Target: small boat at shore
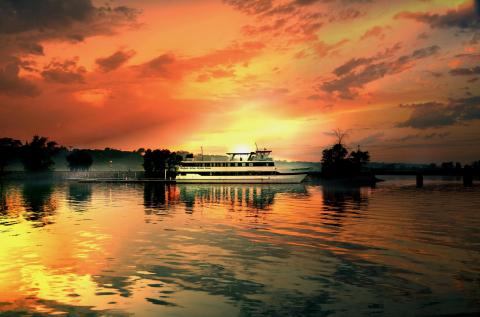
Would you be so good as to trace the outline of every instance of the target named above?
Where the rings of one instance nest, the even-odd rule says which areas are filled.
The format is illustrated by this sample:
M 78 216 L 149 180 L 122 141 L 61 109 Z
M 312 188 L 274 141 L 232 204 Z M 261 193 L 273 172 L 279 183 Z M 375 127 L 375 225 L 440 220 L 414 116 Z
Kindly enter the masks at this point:
M 304 171 L 289 169 L 278 169 L 270 155 L 272 151 L 267 149 L 261 150 L 257 150 L 254 152 L 236 152 L 226 153 L 230 156 L 228 160 L 215 160 L 201 161 L 190 159 L 181 162 L 176 179 L 176 183 L 301 183 L 308 174 Z

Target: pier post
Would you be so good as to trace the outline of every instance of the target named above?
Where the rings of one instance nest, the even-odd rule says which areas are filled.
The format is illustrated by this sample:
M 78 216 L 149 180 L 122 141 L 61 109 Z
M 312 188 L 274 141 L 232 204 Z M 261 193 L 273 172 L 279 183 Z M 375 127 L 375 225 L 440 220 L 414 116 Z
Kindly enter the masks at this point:
M 423 175 L 421 173 L 417 173 L 416 176 L 416 187 L 419 188 L 423 187 Z
M 468 165 L 466 165 L 463 169 L 463 184 L 465 187 L 469 187 L 473 186 L 473 175 L 471 167 Z

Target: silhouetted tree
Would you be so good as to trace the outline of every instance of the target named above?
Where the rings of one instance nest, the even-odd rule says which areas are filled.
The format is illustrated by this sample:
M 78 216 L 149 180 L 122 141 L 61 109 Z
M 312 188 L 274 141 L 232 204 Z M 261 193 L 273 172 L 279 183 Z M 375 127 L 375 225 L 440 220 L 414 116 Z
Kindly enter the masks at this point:
M 444 162 L 441 164 L 441 168 L 446 170 L 450 170 L 454 168 L 454 163 L 452 162 Z
M 167 176 L 171 177 L 175 177 L 176 175 L 176 169 L 178 165 L 182 162 L 183 158 L 182 156 L 177 154 L 174 152 L 172 152 L 168 158 L 167 161 L 168 169 Z
M 480 175 L 480 160 L 478 161 L 476 161 L 472 162 L 472 166 L 473 172 L 475 175 Z
M 170 176 L 175 173 L 175 167 L 182 161 L 182 157 L 174 152 L 170 152 L 170 151 L 166 149 L 158 150 L 153 150 L 147 149 L 143 156 L 144 161 L 143 166 L 147 177 L 165 177 L 165 171 L 169 171 Z
M 349 153 L 345 146 L 341 143 L 345 135 L 338 130 L 336 132 L 337 139 L 337 143 L 330 148 L 324 150 L 322 154 L 322 174 L 326 177 L 346 177 L 358 175 L 361 171 L 363 166 L 370 161 L 370 154 L 366 151 L 359 150 Z
M 324 175 L 332 175 L 330 176 L 342 174 L 346 171 L 348 161 L 346 158 L 348 154 L 348 151 L 342 144 L 338 143 L 329 148 L 324 150 L 322 157 L 322 171 Z
M 74 150 L 68 155 L 67 155 L 66 159 L 68 163 L 68 165 L 71 171 L 88 170 L 91 166 L 93 162 L 92 156 L 91 156 L 87 150 Z
M 368 151 L 362 151 L 358 148 L 357 151 L 352 151 L 350 154 L 349 159 L 354 173 L 360 173 L 363 166 L 364 166 L 369 162 L 370 158 Z
M 21 154 L 22 162 L 24 166 L 25 170 L 32 172 L 43 171 L 49 170 L 49 169 L 54 163 L 52 158 L 60 149 L 55 141 L 48 141 L 48 138 L 35 135 L 31 142 L 27 142 L 22 146 L 21 150 Z
M 0 138 L 0 174 L 1 176 L 4 172 L 5 167 L 15 158 L 19 156 L 19 150 L 21 146 L 21 141 L 10 138 Z

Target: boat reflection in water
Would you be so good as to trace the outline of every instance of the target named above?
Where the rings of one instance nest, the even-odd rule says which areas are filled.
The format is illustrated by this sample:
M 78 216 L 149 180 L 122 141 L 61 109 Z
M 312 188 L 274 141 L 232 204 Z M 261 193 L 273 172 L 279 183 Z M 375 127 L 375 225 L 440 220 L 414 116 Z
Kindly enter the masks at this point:
M 156 209 L 160 213 L 168 210 L 169 206 L 181 203 L 185 205 L 185 210 L 188 214 L 194 212 L 195 207 L 204 208 L 213 205 L 222 205 L 228 207 L 229 210 L 262 210 L 267 209 L 274 203 L 276 195 L 286 195 L 293 198 L 297 196 L 308 196 L 308 192 L 304 184 L 196 184 L 176 184 L 178 185 L 146 183 L 144 186 L 144 204 L 147 213 L 152 214 Z

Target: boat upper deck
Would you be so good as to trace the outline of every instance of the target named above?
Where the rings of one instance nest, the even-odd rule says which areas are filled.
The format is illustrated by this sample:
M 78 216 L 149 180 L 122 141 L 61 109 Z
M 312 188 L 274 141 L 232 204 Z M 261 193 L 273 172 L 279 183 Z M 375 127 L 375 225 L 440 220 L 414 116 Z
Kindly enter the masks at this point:
M 271 166 L 275 166 L 274 161 L 242 161 L 238 160 L 236 161 L 185 161 L 181 162 L 180 166 L 185 168 L 190 167 L 250 167 Z

